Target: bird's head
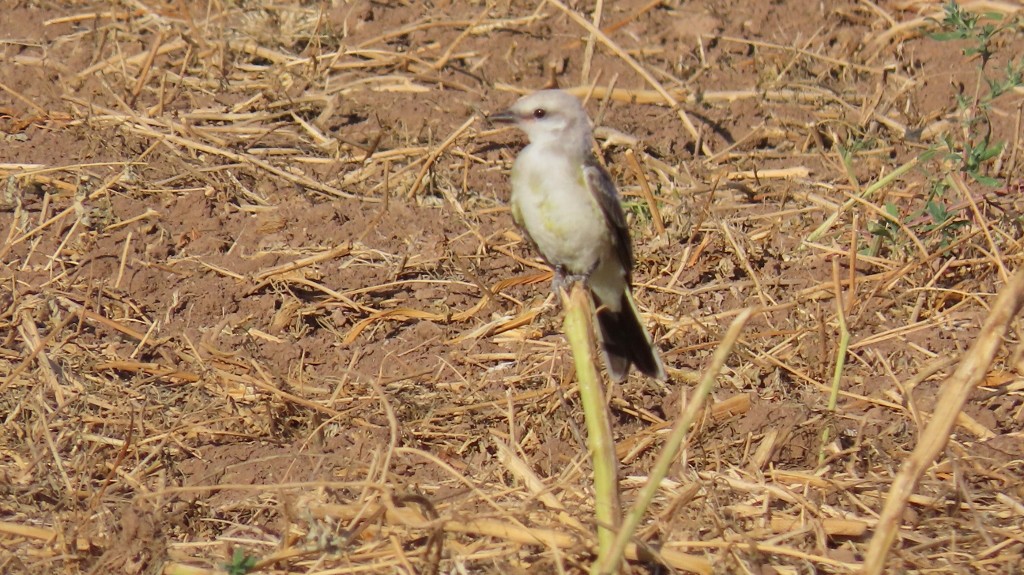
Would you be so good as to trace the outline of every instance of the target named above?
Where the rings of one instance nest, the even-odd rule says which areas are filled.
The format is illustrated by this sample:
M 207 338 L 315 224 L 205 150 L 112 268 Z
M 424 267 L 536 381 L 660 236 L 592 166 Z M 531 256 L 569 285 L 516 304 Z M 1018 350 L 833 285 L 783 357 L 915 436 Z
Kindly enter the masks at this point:
M 589 120 L 581 103 L 575 96 L 560 90 L 542 90 L 520 98 L 509 109 L 487 117 L 490 122 L 512 123 L 525 132 L 532 144 L 546 144 L 555 143 L 563 147 L 574 147 L 588 152 L 591 145 L 591 129 Z

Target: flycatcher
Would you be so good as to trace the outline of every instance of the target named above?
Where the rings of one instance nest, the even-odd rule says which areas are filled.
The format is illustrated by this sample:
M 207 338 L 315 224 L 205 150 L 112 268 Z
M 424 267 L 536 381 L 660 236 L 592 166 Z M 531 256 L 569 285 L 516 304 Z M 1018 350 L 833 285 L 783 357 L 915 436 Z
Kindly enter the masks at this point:
M 618 382 L 627 377 L 631 364 L 648 376 L 661 381 L 666 379 L 664 367 L 640 319 L 631 293 L 632 245 L 620 198 L 612 179 L 592 153 L 592 130 L 588 116 L 578 98 L 559 90 L 543 90 L 521 98 L 509 109 L 489 117 L 490 121 L 512 123 L 526 133 L 530 142 L 516 158 L 512 171 L 511 209 L 514 220 L 554 271 L 553 286 L 556 290 L 573 281 L 582 280 L 588 288 L 594 303 L 607 370 L 612 380 Z

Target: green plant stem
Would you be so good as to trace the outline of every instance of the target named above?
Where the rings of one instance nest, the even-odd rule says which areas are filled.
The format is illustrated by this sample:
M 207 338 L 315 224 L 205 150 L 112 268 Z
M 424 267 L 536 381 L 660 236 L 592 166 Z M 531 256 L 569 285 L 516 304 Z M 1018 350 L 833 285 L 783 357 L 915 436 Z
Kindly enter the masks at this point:
M 627 546 L 659 489 L 662 481 L 666 477 L 671 466 L 676 460 L 682 444 L 692 424 L 703 408 L 706 399 L 720 371 L 725 364 L 742 329 L 754 312 L 751 307 L 741 311 L 730 326 L 714 354 L 711 363 L 700 382 L 687 401 L 646 481 L 615 539 L 612 552 L 596 563 L 597 569 L 591 572 L 601 575 L 609 575 L 616 572 Z
M 605 564 L 621 522 L 621 508 L 618 484 L 618 462 L 615 452 L 607 404 L 595 354 L 595 345 L 592 326 L 593 311 L 589 296 L 581 284 L 575 283 L 568 297 L 563 291 L 561 295 L 565 311 L 564 330 L 571 349 L 575 364 L 580 397 L 588 434 L 588 448 L 592 458 L 595 501 L 595 518 L 597 522 L 598 548 L 597 564 Z
M 835 296 L 840 334 L 840 338 L 827 409 L 830 413 L 834 413 L 837 405 L 841 379 L 843 373 L 850 340 L 850 333 L 847 325 L 842 302 L 841 283 L 839 279 L 838 260 L 833 260 L 833 277 L 836 291 Z M 830 439 L 829 427 L 825 426 L 822 432 L 821 445 L 819 451 L 819 464 L 823 463 L 825 456 L 825 448 Z
M 920 161 L 920 157 L 914 157 L 865 189 L 859 196 L 865 199 L 915 167 Z M 843 213 L 850 209 L 857 202 L 857 198 L 851 198 L 845 202 L 836 212 L 832 214 L 817 228 L 812 233 L 807 236 L 806 241 L 811 242 L 817 241 L 823 234 L 827 232 L 839 217 Z

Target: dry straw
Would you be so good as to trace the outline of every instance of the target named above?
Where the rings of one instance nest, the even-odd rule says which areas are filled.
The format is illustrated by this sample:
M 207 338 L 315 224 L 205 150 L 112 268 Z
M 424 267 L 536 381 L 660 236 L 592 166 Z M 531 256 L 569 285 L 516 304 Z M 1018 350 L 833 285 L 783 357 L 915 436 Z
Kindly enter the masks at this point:
M 663 565 L 678 572 L 1018 572 L 1022 554 L 1020 327 L 1022 112 L 1019 86 L 990 103 L 988 121 L 966 125 L 956 108 L 957 87 L 978 83 L 958 44 L 939 50 L 927 35 L 943 16 L 935 2 L 827 6 L 811 18 L 787 4 L 748 3 L 725 15 L 674 2 L 600 2 L 585 15 L 563 2 L 484 3 L 464 13 L 428 11 L 425 3 L 143 3 L 54 6 L 41 30 L 9 26 L 38 20 L 35 6 L 7 6 L 0 112 L 0 573 L 223 573 L 239 552 L 260 573 L 641 572 Z M 575 371 L 545 288 L 550 275 L 512 226 L 504 202 L 514 137 L 484 128 L 476 116 L 553 81 L 600 109 L 599 143 L 626 201 L 637 248 L 636 288 L 674 380 L 667 390 L 632 379 L 619 389 L 583 388 L 573 374 L 595 383 L 593 359 L 575 350 Z M 1002 185 L 981 187 L 940 151 L 984 124 L 1005 146 L 982 170 Z M 589 451 L 580 406 L 611 416 L 600 450 Z M 1016 4 L 987 1 L 964 3 L 964 10 L 1020 16 Z M 992 66 L 1024 51 L 1019 34 L 1008 34 Z M 956 216 L 936 224 L 928 198 Z M 605 467 L 596 493 L 590 455 Z

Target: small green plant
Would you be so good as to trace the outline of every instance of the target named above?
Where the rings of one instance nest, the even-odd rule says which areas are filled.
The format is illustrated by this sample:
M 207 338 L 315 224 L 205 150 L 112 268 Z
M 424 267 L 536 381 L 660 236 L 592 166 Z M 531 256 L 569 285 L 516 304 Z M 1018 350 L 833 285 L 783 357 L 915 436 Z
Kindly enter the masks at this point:
M 927 237 L 941 248 L 948 246 L 954 239 L 960 229 L 969 223 L 961 216 L 962 210 L 951 208 L 945 196 L 949 189 L 949 183 L 944 179 L 934 182 L 922 208 L 906 214 L 901 213 L 899 207 L 889 201 L 884 207 L 887 216 L 869 225 L 868 230 L 877 240 L 862 253 L 873 255 L 877 252 L 878 246 L 883 241 L 896 245 L 902 233 L 899 222 L 918 235 Z
M 944 248 L 952 242 L 960 228 L 968 225 L 968 221 L 960 216 L 961 210 L 950 210 L 944 196 L 949 188 L 948 180 L 939 180 L 934 183 L 928 198 L 921 213 L 917 214 L 924 220 L 920 227 L 920 231 L 925 234 L 932 235 L 938 238 L 939 247 Z
M 895 243 L 900 233 L 900 229 L 896 221 L 900 219 L 900 215 L 898 207 L 890 201 L 885 204 L 885 212 L 891 217 L 881 219 L 869 225 L 868 229 L 870 233 L 878 239 L 890 242 Z
M 1003 148 L 1003 141 L 991 144 L 989 140 L 990 135 L 986 133 L 976 140 L 968 138 L 963 141 L 962 146 L 958 146 L 948 134 L 941 137 L 949 152 L 948 157 L 956 162 L 961 166 L 961 170 L 977 182 L 992 187 L 999 185 L 999 179 L 985 175 L 982 171 L 985 164 L 997 157 Z
M 979 25 L 982 15 L 962 11 L 959 4 L 952 0 L 944 6 L 945 17 L 940 23 L 942 31 L 930 34 L 932 38 L 940 41 L 965 40 L 974 44 L 964 49 L 963 53 L 968 56 L 975 55 L 981 56 L 984 65 L 992 55 L 991 46 L 991 39 L 1002 29 L 992 24 Z M 987 13 L 983 16 L 988 20 L 1001 20 L 1002 16 L 998 13 Z
M 229 575 L 246 575 L 252 571 L 259 560 L 254 556 L 247 555 L 241 548 L 236 547 L 233 552 L 231 562 L 223 564 L 223 567 Z
M 624 201 L 624 210 L 628 213 L 632 213 L 636 219 L 642 222 L 649 222 L 653 217 L 649 206 L 646 201 L 639 199 L 641 200 L 629 201 Z
M 947 150 L 946 158 L 958 165 L 961 171 L 978 183 L 988 186 L 1000 185 L 999 179 L 986 175 L 986 168 L 1003 150 L 1004 142 L 992 142 L 991 137 L 991 126 L 988 115 L 993 101 L 1006 92 L 1024 84 L 1024 56 L 1009 60 L 1002 71 L 996 76 L 990 76 L 986 69 L 994 53 L 994 39 L 998 34 L 1015 29 L 1016 21 L 1008 21 L 999 13 L 976 14 L 963 11 L 957 2 L 951 0 L 944 8 L 945 18 L 938 23 L 940 30 L 929 37 L 939 41 L 963 41 L 967 44 L 961 51 L 966 56 L 979 58 L 977 79 L 973 94 L 957 93 L 956 98 L 962 134 L 958 139 L 948 132 L 941 138 Z
M 972 90 L 962 88 L 955 96 L 958 129 L 940 135 L 942 144 L 923 153 L 918 159 L 922 165 L 935 156 L 941 157 L 953 169 L 980 185 L 994 187 L 1003 183 L 1001 179 L 992 174 L 994 162 L 1003 151 L 1005 142 L 993 140 L 989 114 L 996 98 L 1024 84 L 1024 56 L 1013 57 L 996 73 L 990 73 L 989 66 L 998 46 L 994 40 L 999 34 L 1016 30 L 1018 20 L 1008 20 L 998 13 L 973 13 L 965 11 L 953 0 L 944 6 L 944 19 L 932 21 L 940 28 L 929 36 L 935 40 L 964 42 L 963 55 L 977 60 L 977 76 Z M 876 238 L 868 252 L 875 253 L 882 241 L 896 244 L 902 232 L 900 224 L 917 235 L 944 247 L 950 244 L 967 221 L 960 216 L 962 209 L 955 209 L 949 198 L 950 181 L 947 174 L 931 175 L 931 187 L 921 208 L 902 211 L 892 203 L 885 204 L 886 216 L 869 225 L 868 231 Z

